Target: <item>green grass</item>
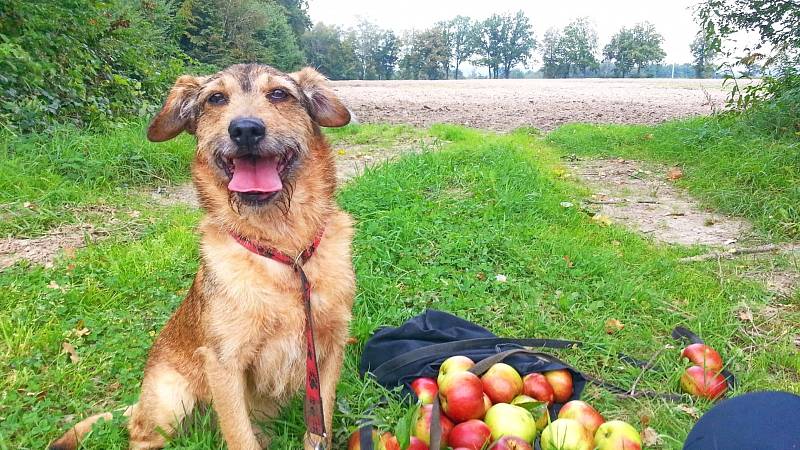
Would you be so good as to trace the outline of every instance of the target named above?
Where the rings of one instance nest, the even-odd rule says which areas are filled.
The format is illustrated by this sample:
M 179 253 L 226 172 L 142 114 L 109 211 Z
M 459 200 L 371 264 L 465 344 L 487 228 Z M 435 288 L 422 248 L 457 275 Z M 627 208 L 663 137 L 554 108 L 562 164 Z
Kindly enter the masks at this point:
M 659 126 L 597 125 L 580 124 L 563 126 L 549 135 L 548 139 L 568 153 L 591 157 L 620 157 L 653 160 L 682 167 L 686 176 L 678 182 L 707 205 L 722 212 L 745 217 L 751 220 L 764 235 L 775 240 L 800 239 L 800 137 L 791 133 L 783 133 L 776 139 L 774 134 L 760 131 L 733 117 L 722 116 L 667 123 Z
M 144 186 L 167 185 L 188 179 L 188 166 L 193 153 L 190 143 L 191 139 L 185 135 L 175 140 L 155 145 L 147 141 L 145 135 L 146 123 L 134 122 L 111 131 L 95 132 L 82 131 L 70 126 L 60 126 L 52 134 L 17 136 L 0 135 L 0 235 L 35 236 L 54 226 L 87 220 L 87 207 L 118 206 L 128 203 L 133 189 Z
M 348 184 L 339 195 L 340 205 L 356 217 L 355 262 L 359 286 L 351 332 L 361 343 L 349 347 L 337 397 L 336 448 L 340 448 L 359 417 L 385 393 L 371 381 L 357 378 L 357 362 L 364 341 L 381 325 L 396 325 L 430 307 L 449 311 L 476 322 L 503 336 L 568 338 L 591 342 L 589 349 L 558 353 L 581 369 L 624 386 L 630 385 L 640 372 L 619 362 L 614 355 L 621 351 L 645 360 L 671 341 L 668 334 L 674 325 L 684 324 L 699 333 L 722 353 L 732 371 L 739 377 L 739 392 L 781 388 L 800 393 L 800 357 L 787 335 L 800 320 L 798 305 L 786 305 L 778 318 L 763 322 L 757 312 L 772 299 L 761 287 L 731 275 L 724 265 L 680 265 L 675 260 L 695 250 L 658 246 L 618 226 L 602 227 L 580 210 L 561 208 L 561 201 L 576 201 L 588 193 L 571 180 L 558 177 L 561 151 L 526 130 L 500 136 L 442 124 L 415 133 L 448 142 L 440 151 L 405 157 L 394 164 L 378 167 Z M 197 266 L 196 210 L 160 207 L 143 212 L 147 224 L 135 241 L 114 237 L 77 252 L 74 259 L 60 259 L 52 270 L 20 264 L 0 274 L 0 449 L 39 449 L 66 428 L 60 418 L 118 408 L 135 400 L 147 351 L 155 336 L 185 294 Z M 638 424 L 644 415 L 664 438 L 664 448 L 679 448 L 694 420 L 674 404 L 648 400 L 619 400 L 600 389 L 589 388 L 585 396 L 607 416 Z M 213 418 L 206 413 L 192 418 L 190 428 L 171 443 L 170 448 L 223 448 L 220 437 L 209 425 Z M 297 448 L 303 431 L 301 405 L 298 400 L 270 427 L 275 436 L 273 448 Z M 677 349 L 670 349 L 657 360 L 663 370 L 647 373 L 639 387 L 675 392 L 681 367 Z M 120 417 L 115 422 L 98 428 L 87 440 L 84 448 L 125 448 L 127 438 Z M 356 142 L 362 132 L 387 142 L 408 133 L 404 128 L 359 126 L 336 131 Z M 392 429 L 406 406 L 394 396 L 389 405 L 374 412 L 384 429 Z M 741 322 L 735 313 L 742 305 L 754 309 L 761 331 L 755 336 L 748 323 Z M 60 349 L 64 341 L 73 344 L 82 359 L 73 364 Z M 622 320 L 626 328 L 612 336 L 604 332 L 606 319 Z M 96 185 L 90 195 L 100 195 L 116 183 Z M 184 140 L 175 144 L 176 155 L 191 152 Z M 704 411 L 711 405 L 686 398 L 685 402 Z M 588 140 L 589 127 L 567 127 L 561 134 L 583 129 Z M 85 327 L 92 332 L 80 337 L 75 330 Z M 494 280 L 499 273 L 508 276 L 505 284 Z M 565 255 L 575 264 L 568 268 Z

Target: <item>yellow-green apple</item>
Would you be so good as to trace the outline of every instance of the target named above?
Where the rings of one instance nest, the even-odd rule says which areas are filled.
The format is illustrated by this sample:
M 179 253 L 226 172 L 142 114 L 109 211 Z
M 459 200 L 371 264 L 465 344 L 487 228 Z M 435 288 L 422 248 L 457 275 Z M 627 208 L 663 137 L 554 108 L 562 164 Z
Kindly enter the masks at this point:
M 721 371 L 723 367 L 723 362 L 721 356 L 717 351 L 705 344 L 699 343 L 694 343 L 686 347 L 681 353 L 681 357 L 685 358 L 696 365 L 709 370 L 717 371 Z
M 554 401 L 557 403 L 563 403 L 568 401 L 571 397 L 573 393 L 573 381 L 571 373 L 565 369 L 545 372 L 544 375 L 554 392 Z
M 503 363 L 497 363 L 490 367 L 488 371 L 484 373 L 481 379 L 483 386 L 483 390 L 489 397 L 493 403 L 509 403 L 518 395 L 522 392 L 523 383 L 520 375 L 514 368 L 507 364 Z
M 576 420 L 583 425 L 586 430 L 593 436 L 597 430 L 605 421 L 604 417 L 594 408 L 587 403 L 579 400 L 573 400 L 564 405 L 559 412 L 558 418 L 566 418 Z
M 474 419 L 461 423 L 457 424 L 451 431 L 448 437 L 448 442 L 450 446 L 456 448 L 460 447 L 472 450 L 482 450 L 491 439 L 491 430 L 483 421 Z
M 690 366 L 681 377 L 680 382 L 682 389 L 686 392 L 694 396 L 701 397 L 712 400 L 719 398 L 727 391 L 727 383 L 724 377 L 720 374 L 714 371 L 703 368 L 699 366 Z
M 414 429 L 413 435 L 429 446 L 430 444 L 430 429 L 433 405 L 422 405 L 420 409 Z M 440 449 L 446 449 L 448 446 L 448 436 L 454 425 L 452 421 L 443 414 L 440 414 L 440 424 L 442 432 L 440 445 Z
M 373 446 L 374 450 L 400 450 L 399 442 L 393 434 L 388 432 L 380 434 L 374 427 L 371 431 Z M 358 429 L 349 437 L 347 449 L 350 450 L 361 450 L 360 435 L 360 431 Z
M 427 444 L 415 436 L 411 436 L 409 445 L 406 450 L 429 450 L 429 448 Z
M 642 441 L 640 435 L 634 427 L 624 421 L 616 420 L 611 420 L 600 426 L 597 431 L 594 439 L 597 450 L 641 450 L 642 446 Z
M 526 375 L 523 379 L 523 394 L 531 397 L 537 400 L 545 402 L 549 405 L 553 403 L 554 399 L 554 392 L 552 387 L 549 383 L 544 375 L 540 373 L 533 373 Z
M 490 447 L 490 450 L 533 450 L 531 444 L 517 437 L 513 436 L 505 436 L 502 437 Z
M 437 378 L 438 385 L 440 391 L 445 388 L 446 378 L 451 374 L 469 370 L 475 363 L 468 357 L 458 355 L 460 356 L 454 356 L 447 359 L 441 364 Z
M 557 419 L 548 425 L 542 433 L 540 443 L 542 450 L 593 450 L 594 446 L 593 438 L 579 422 L 573 419 Z
M 461 422 L 472 419 L 477 419 L 482 418 L 485 414 L 485 407 L 481 380 L 474 374 L 468 371 L 451 373 L 448 377 L 444 388 L 439 393 L 442 409 L 447 416 L 457 422 Z
M 487 413 L 484 421 L 488 425 L 492 432 L 492 438 L 496 440 L 504 436 L 515 436 L 529 443 L 532 443 L 537 433 L 536 423 L 531 413 L 522 407 L 505 403 L 499 403 L 492 406 Z
M 521 395 L 516 397 L 511 403 L 513 405 L 520 406 L 529 411 L 533 416 L 537 426 L 537 431 L 543 430 L 549 422 L 549 414 L 547 402 L 543 402 L 526 395 Z
M 421 377 L 414 380 L 411 384 L 411 388 L 419 400 L 423 404 L 431 404 L 438 393 L 438 386 L 437 381 L 432 378 Z

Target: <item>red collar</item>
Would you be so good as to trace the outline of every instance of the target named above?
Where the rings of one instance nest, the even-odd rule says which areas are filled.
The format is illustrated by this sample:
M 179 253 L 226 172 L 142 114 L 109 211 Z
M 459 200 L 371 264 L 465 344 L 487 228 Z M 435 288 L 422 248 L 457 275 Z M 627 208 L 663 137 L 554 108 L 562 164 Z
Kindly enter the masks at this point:
M 238 243 L 250 251 L 261 256 L 266 257 L 290 266 L 293 266 L 297 264 L 302 265 L 306 263 L 316 251 L 324 234 L 325 228 L 323 227 L 320 229 L 311 245 L 298 255 L 296 259 L 289 256 L 273 247 L 265 246 L 252 242 L 232 231 L 228 232 Z

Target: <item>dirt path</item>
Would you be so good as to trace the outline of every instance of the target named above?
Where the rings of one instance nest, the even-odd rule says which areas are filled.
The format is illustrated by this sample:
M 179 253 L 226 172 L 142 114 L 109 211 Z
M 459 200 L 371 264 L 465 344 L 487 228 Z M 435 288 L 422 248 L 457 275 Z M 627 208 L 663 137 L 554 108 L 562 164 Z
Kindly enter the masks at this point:
M 621 79 L 583 79 L 549 80 L 533 80 L 385 81 L 343 81 L 334 83 L 335 89 L 362 123 L 401 123 L 422 126 L 445 122 L 498 131 L 506 131 L 522 126 L 531 126 L 544 130 L 550 130 L 564 123 L 576 122 L 652 124 L 683 117 L 708 114 L 723 104 L 725 97 L 720 80 Z

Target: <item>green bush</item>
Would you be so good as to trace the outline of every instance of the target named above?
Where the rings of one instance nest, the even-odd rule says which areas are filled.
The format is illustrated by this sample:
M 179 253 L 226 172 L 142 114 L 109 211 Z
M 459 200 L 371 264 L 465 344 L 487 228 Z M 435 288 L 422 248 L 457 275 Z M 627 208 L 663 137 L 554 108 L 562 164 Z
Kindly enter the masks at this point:
M 161 99 L 164 90 L 184 68 L 185 60 L 177 45 L 163 37 L 172 33 L 172 6 L 167 0 L 155 0 L 106 2 L 98 0 L 6 0 L 0 4 L 0 92 L 3 98 L 0 102 L 0 122 L 4 127 L 24 132 L 45 127 L 54 122 L 69 122 L 81 125 L 105 123 L 114 118 L 144 114 L 151 100 Z

